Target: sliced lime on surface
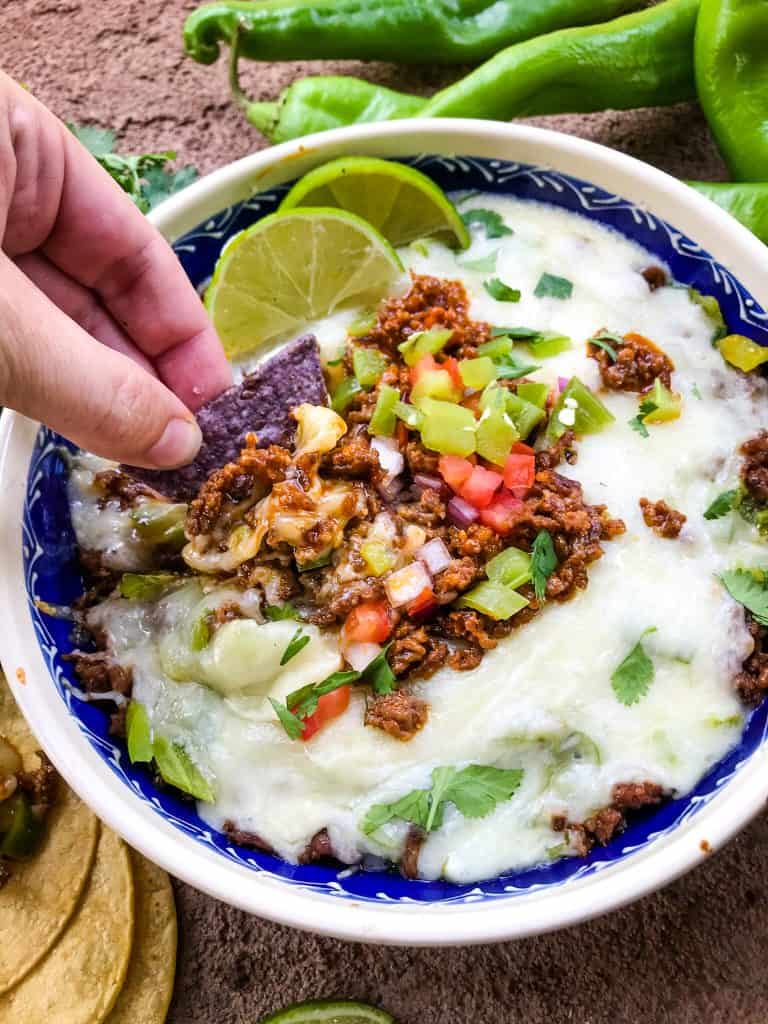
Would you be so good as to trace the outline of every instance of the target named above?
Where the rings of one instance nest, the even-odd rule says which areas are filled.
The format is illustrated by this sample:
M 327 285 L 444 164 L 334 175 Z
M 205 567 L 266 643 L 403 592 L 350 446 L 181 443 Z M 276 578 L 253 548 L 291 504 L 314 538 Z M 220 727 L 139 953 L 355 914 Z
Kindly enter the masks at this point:
M 272 214 L 233 237 L 220 255 L 204 301 L 229 358 L 240 358 L 279 336 L 300 332 L 309 321 L 319 319 L 345 307 L 374 306 L 388 294 L 403 274 L 403 266 L 391 245 L 365 220 L 341 209 L 305 208 Z
M 301 1003 L 277 1012 L 263 1019 L 259 1024 L 395 1024 L 394 1019 L 386 1012 L 365 1004 L 348 1001 L 324 1001 L 320 1000 Z
M 280 211 L 302 206 L 341 207 L 366 219 L 395 246 L 405 245 L 419 238 L 438 237 L 448 244 L 466 248 L 470 243 L 468 231 L 455 208 L 442 190 L 423 173 L 399 163 L 368 157 L 342 157 L 312 170 L 295 184 L 281 204 Z

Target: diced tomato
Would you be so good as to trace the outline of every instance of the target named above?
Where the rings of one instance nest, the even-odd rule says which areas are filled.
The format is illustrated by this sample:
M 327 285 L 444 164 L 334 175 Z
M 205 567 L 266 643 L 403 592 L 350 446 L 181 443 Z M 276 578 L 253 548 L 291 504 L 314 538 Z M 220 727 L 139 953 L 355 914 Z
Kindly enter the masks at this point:
M 349 706 L 351 689 L 350 685 L 344 685 L 331 692 L 320 697 L 317 708 L 314 713 L 303 720 L 304 726 L 301 739 L 306 742 L 328 723 L 343 714 Z
M 387 640 L 391 632 L 392 626 L 389 606 L 386 601 L 366 601 L 358 605 L 348 614 L 342 630 L 344 643 L 382 643 Z
M 412 386 L 416 384 L 420 378 L 427 372 L 437 370 L 441 368 L 431 354 L 425 354 L 410 368 L 410 376 Z
M 504 535 L 510 532 L 520 520 L 522 511 L 526 508 L 524 503 L 504 488 L 495 497 L 491 504 L 480 511 L 480 520 L 499 534 Z
M 481 466 L 474 466 L 470 475 L 460 487 L 459 492 L 461 497 L 476 508 L 481 509 L 490 505 L 496 492 L 503 485 L 503 479 L 500 473 L 488 470 Z
M 439 459 L 439 470 L 443 478 L 446 482 L 454 491 L 458 491 L 462 485 L 470 476 L 475 467 L 468 459 L 453 455 L 441 455 Z
M 531 454 L 518 453 L 513 450 L 505 462 L 503 474 L 504 483 L 514 496 L 522 498 L 533 484 L 535 479 L 535 456 Z
M 459 396 L 463 395 L 465 388 L 459 368 L 458 361 L 453 357 L 448 357 L 440 364 L 440 368 L 448 371 L 455 386 L 458 392 Z
M 534 449 L 530 446 L 522 442 L 515 442 L 511 448 L 511 453 L 531 455 L 534 455 Z
M 436 605 L 436 600 L 432 588 L 428 586 L 407 606 L 407 611 L 410 616 L 419 616 L 425 614 Z

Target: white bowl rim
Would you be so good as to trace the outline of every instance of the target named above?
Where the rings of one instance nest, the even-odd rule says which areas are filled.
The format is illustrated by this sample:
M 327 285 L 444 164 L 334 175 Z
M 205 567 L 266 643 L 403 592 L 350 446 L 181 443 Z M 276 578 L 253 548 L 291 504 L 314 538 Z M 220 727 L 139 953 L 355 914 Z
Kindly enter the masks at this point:
M 446 905 L 415 902 L 382 903 L 319 894 L 230 862 L 174 828 L 122 784 L 87 742 L 61 700 L 50 701 L 51 683 L 33 628 L 25 591 L 21 523 L 28 467 L 38 425 L 6 409 L 0 422 L 0 481 L 6 510 L 0 522 L 0 606 L 6 623 L 0 634 L 0 661 L 23 713 L 65 780 L 106 823 L 143 854 L 189 884 L 225 902 L 276 922 L 352 941 L 398 945 L 442 946 L 510 940 L 566 927 L 624 905 L 667 884 L 720 848 L 764 806 L 768 797 L 768 749 L 757 750 L 700 813 L 642 849 L 586 878 L 513 897 Z M 586 180 L 641 205 L 689 235 L 732 271 L 765 309 L 768 305 L 765 246 L 721 209 L 674 178 L 631 157 L 586 140 L 527 125 L 456 119 L 414 120 L 336 129 L 255 153 L 213 172 L 163 204 L 149 217 L 171 240 L 233 203 L 271 185 L 297 177 L 316 164 L 348 152 L 397 157 L 428 153 L 506 159 L 545 166 Z

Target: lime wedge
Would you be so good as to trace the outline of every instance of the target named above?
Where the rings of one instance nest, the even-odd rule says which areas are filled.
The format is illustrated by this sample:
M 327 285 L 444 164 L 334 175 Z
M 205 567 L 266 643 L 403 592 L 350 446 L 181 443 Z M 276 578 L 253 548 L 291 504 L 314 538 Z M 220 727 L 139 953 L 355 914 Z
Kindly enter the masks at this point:
M 219 256 L 205 302 L 229 359 L 242 357 L 275 338 L 300 332 L 309 321 L 321 318 L 345 307 L 373 306 L 386 296 L 403 274 L 403 266 L 390 244 L 365 220 L 344 210 L 318 209 L 298 209 L 272 214 L 233 237 Z
M 399 163 L 376 158 L 360 157 L 342 157 L 314 169 L 296 183 L 281 204 L 280 211 L 302 206 L 340 207 L 366 219 L 395 246 L 405 245 L 419 238 L 438 237 L 447 243 L 465 249 L 470 243 L 469 234 L 458 213 L 443 191 L 423 173 Z
M 386 1012 L 365 1004 L 348 1001 L 324 1001 L 320 1000 L 301 1003 L 275 1013 L 263 1019 L 262 1024 L 395 1024 L 394 1019 Z

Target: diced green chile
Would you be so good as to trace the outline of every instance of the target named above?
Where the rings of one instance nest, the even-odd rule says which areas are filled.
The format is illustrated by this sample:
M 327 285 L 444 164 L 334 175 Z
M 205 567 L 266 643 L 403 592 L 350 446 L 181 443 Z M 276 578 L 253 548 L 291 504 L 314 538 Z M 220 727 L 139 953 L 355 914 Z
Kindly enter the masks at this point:
M 596 395 L 576 377 L 572 377 L 559 397 L 552 411 L 547 429 L 547 438 L 559 438 L 568 429 L 573 429 L 576 434 L 586 434 L 598 432 L 615 420 L 615 418 Z M 567 408 L 568 398 L 576 401 L 575 421 L 572 427 L 560 420 L 559 414 Z
M 375 408 L 368 426 L 369 433 L 378 436 L 393 436 L 396 425 L 396 408 L 399 404 L 400 396 L 399 390 L 386 384 L 381 384 Z
M 365 390 L 369 390 L 374 387 L 387 367 L 389 360 L 377 349 L 369 347 L 355 346 L 352 355 L 352 359 L 354 376 L 361 387 Z

